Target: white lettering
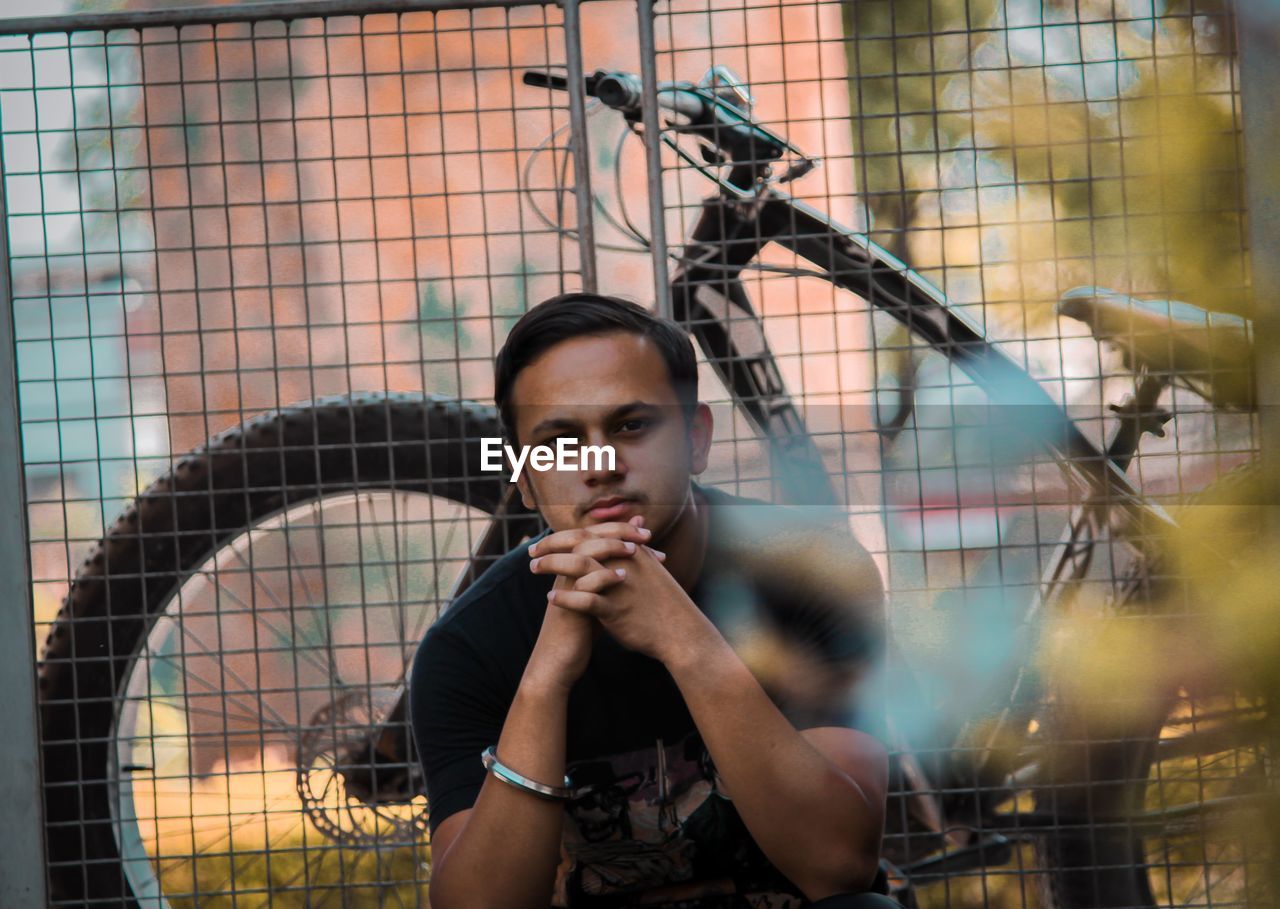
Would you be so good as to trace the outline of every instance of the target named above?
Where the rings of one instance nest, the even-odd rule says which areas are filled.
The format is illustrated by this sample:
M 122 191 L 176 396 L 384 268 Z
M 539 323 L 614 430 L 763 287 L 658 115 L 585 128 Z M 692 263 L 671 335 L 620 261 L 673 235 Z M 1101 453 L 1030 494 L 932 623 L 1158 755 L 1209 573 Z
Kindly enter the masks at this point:
M 537 471 L 542 472 L 552 469 L 555 465 L 555 452 L 550 446 L 536 446 L 533 451 L 530 461 L 530 466 Z
M 514 449 L 510 446 L 503 446 L 513 465 L 513 471 L 511 482 L 517 481 L 522 473 L 524 465 L 529 456 L 529 448 L 526 446 L 522 446 L 518 457 Z
M 560 436 L 553 447 L 547 445 L 514 447 L 506 444 L 499 438 L 481 438 L 481 469 L 489 473 L 502 470 L 500 454 L 504 453 L 512 467 L 511 483 L 518 481 L 526 466 L 538 471 L 615 470 L 616 454 L 613 446 L 579 446 L 578 440 Z
M 500 471 L 502 467 L 501 457 L 502 453 L 502 440 L 498 438 L 481 438 L 482 445 L 481 452 L 482 458 L 481 467 L 482 471 L 493 472 Z
M 598 471 L 602 470 L 615 471 L 616 453 L 612 445 L 604 446 L 584 446 L 581 450 L 581 469 Z M 591 461 L 593 454 L 595 458 L 593 467 Z M 602 466 L 606 460 L 608 466 Z
M 576 440 L 561 436 L 556 441 L 557 470 L 578 470 Z

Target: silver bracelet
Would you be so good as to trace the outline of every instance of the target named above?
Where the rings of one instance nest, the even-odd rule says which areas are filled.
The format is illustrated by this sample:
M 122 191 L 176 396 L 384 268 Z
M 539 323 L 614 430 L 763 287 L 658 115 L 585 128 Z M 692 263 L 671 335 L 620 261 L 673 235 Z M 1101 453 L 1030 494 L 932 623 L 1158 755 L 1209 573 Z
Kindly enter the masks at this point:
M 528 779 L 500 762 L 496 755 L 496 746 L 490 746 L 482 752 L 481 758 L 486 771 L 491 772 L 505 783 L 544 799 L 561 801 L 570 799 L 573 794 L 572 783 L 569 777 L 565 775 L 563 788 L 550 786 Z

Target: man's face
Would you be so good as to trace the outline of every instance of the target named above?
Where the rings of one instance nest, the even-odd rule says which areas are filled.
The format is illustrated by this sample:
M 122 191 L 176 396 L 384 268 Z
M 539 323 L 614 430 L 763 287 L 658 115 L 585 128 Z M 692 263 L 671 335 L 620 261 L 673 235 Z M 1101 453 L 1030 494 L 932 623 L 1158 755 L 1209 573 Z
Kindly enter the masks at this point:
M 614 469 L 523 471 L 517 481 L 526 506 L 538 509 L 553 531 L 627 520 L 639 513 L 658 541 L 684 509 L 690 490 L 690 477 L 705 470 L 711 437 L 711 415 L 707 406 L 701 404 L 691 424 L 686 421 L 662 355 L 653 343 L 639 335 L 619 331 L 602 336 L 573 338 L 551 347 L 517 374 L 512 390 L 515 431 L 519 445 L 555 447 L 557 437 L 575 438 L 580 446 L 612 446 L 615 451 Z

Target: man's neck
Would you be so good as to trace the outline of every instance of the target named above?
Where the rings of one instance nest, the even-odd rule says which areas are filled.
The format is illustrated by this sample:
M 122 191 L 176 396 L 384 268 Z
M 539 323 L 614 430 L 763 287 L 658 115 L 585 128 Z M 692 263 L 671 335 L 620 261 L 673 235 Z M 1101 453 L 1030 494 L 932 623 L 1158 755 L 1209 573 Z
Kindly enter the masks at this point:
M 706 498 L 696 486 L 691 484 L 685 506 L 668 533 L 664 534 L 661 540 L 655 540 L 653 545 L 666 553 L 667 557 L 664 565 L 668 571 L 687 592 L 693 589 L 701 573 L 706 553 L 709 525 L 709 508 Z

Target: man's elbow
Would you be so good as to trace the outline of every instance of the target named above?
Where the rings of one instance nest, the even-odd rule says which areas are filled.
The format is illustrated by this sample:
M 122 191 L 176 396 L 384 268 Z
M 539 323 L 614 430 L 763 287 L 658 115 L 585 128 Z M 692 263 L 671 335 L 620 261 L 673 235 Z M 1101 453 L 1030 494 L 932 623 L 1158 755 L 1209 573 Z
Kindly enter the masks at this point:
M 874 850 L 861 849 L 854 853 L 848 865 L 848 876 L 845 882 L 848 888 L 847 892 L 861 893 L 870 890 L 874 883 L 879 869 L 880 857 L 878 847 Z
M 860 847 L 855 849 L 848 848 L 833 850 L 823 861 L 815 862 L 803 879 L 793 880 L 808 901 L 815 901 L 838 894 L 851 894 L 867 892 L 873 885 L 879 866 L 879 851 Z
M 552 889 L 512 887 L 510 881 L 503 881 L 493 874 L 481 875 L 467 875 L 465 881 L 461 874 L 444 873 L 443 862 L 433 864 L 428 890 L 428 904 L 434 909 L 493 909 L 498 906 L 508 909 L 544 909 L 549 905 L 552 895 Z M 452 868 L 455 873 L 461 868 Z

